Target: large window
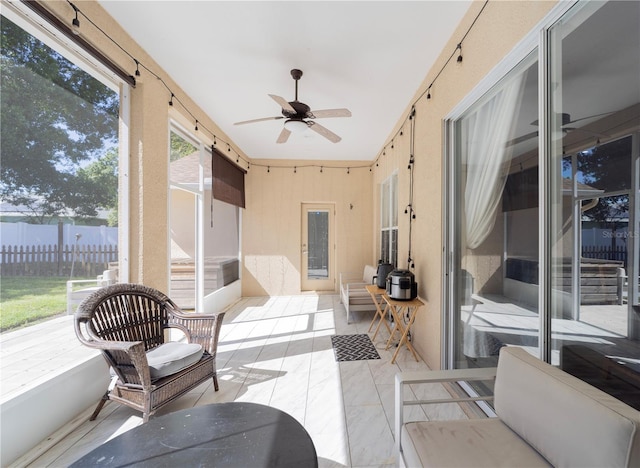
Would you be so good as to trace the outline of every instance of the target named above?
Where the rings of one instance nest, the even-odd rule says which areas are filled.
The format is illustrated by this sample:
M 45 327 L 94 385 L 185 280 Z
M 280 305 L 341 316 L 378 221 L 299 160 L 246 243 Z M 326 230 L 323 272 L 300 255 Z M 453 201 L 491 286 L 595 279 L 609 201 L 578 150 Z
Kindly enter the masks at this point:
M 212 154 L 211 150 L 174 123 L 170 136 L 169 187 L 169 211 L 170 233 L 169 246 L 170 256 L 170 294 L 173 300 L 184 309 L 207 310 L 207 299 L 211 299 L 214 292 L 239 279 L 239 245 L 240 211 L 238 205 L 244 204 L 243 177 L 242 171 L 225 166 L 229 162 L 218 153 Z M 218 181 L 223 186 L 217 196 L 231 202 L 216 199 L 216 191 L 212 192 L 212 187 Z M 213 158 L 223 158 L 219 164 L 212 164 Z
M 3 255 L 2 271 L 3 281 L 8 285 L 15 283 L 9 295 L 14 298 L 32 293 L 40 288 L 49 288 L 51 299 L 41 311 L 35 306 L 24 316 L 15 318 L 23 323 L 65 311 L 64 293 L 66 279 L 93 278 L 107 270 L 120 270 L 120 280 L 126 280 L 126 269 L 119 264 L 121 229 L 127 227 L 120 222 L 127 207 L 118 207 L 121 196 L 119 189 L 120 169 L 126 162 L 119 149 L 119 120 L 121 101 L 118 81 L 98 67 L 71 52 L 49 34 L 8 7 L 1 18 L 2 49 L 1 54 L 1 168 L 0 195 L 2 202 L 2 239 L 5 252 L 22 252 L 21 256 Z M 10 326 L 4 319 L 14 316 L 13 306 L 3 304 L 3 329 Z
M 381 184 L 380 194 L 381 200 L 381 220 L 380 243 L 380 261 L 383 263 L 389 263 L 397 267 L 398 255 L 398 218 L 397 195 L 397 173 L 394 173 Z
M 639 263 L 640 73 L 640 3 L 612 1 L 558 5 L 565 10 L 559 20 L 532 34 L 540 42 L 537 55 L 546 65 L 540 74 L 530 52 L 506 76 L 502 76 L 490 90 L 452 120 L 449 127 L 453 163 L 449 170 L 448 236 L 451 270 L 447 313 L 449 332 L 446 366 L 457 367 L 495 365 L 500 346 L 517 345 L 640 409 L 640 330 L 638 288 Z

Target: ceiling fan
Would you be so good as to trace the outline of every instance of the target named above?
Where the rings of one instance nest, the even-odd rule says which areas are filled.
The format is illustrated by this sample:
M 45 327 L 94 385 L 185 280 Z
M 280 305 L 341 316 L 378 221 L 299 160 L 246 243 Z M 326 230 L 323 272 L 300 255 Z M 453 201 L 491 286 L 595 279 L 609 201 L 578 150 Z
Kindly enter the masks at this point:
M 298 81 L 304 73 L 298 69 L 293 69 L 290 74 L 295 81 L 295 99 L 290 102 L 280 96 L 268 94 L 274 101 L 282 107 L 282 116 L 269 117 L 237 122 L 233 125 L 240 125 L 264 121 L 273 120 L 285 119 L 284 126 L 276 142 L 279 143 L 285 143 L 292 132 L 300 132 L 309 128 L 334 143 L 339 142 L 342 138 L 313 120 L 319 118 L 342 117 L 351 117 L 351 112 L 345 108 L 337 109 L 311 110 L 309 106 L 302 102 L 298 101 Z
M 608 137 L 608 135 L 590 131 L 575 127 L 570 127 L 569 125 L 585 120 L 611 114 L 614 112 L 607 112 L 584 117 L 579 119 L 571 120 L 571 115 L 567 113 L 560 114 L 562 122 L 561 130 L 565 135 L 570 132 L 575 131 L 587 133 L 590 135 L 598 137 Z M 535 131 L 516 138 L 507 142 L 507 146 L 512 146 L 535 137 L 539 135 L 539 131 Z M 537 119 L 530 124 L 538 127 L 538 121 Z

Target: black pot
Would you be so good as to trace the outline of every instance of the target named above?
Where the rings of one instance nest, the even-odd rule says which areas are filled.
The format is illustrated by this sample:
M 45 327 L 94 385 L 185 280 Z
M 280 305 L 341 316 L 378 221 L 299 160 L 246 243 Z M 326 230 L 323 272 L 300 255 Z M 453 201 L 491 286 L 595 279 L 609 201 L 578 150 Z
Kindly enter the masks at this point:
M 377 273 L 374 277 L 374 281 L 378 287 L 384 289 L 386 286 L 387 275 L 394 269 L 392 265 L 388 263 L 378 263 Z

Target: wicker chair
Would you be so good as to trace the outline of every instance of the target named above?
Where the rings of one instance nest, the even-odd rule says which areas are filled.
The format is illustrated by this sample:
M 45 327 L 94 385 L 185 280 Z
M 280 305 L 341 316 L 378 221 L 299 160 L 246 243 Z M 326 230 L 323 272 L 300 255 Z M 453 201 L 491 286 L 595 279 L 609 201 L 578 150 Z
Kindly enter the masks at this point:
M 95 419 L 107 400 L 112 400 L 143 412 L 144 423 L 160 408 L 212 377 L 215 388 L 218 392 L 216 364 L 217 344 L 224 313 L 214 315 L 185 313 L 164 294 L 152 288 L 136 284 L 121 283 L 105 287 L 93 293 L 80 304 L 74 316 L 74 324 L 77 337 L 86 346 L 100 350 L 113 370 L 114 376 L 108 390 L 98 404 L 90 420 Z M 184 332 L 188 342 L 201 344 L 203 352 L 195 346 L 202 354 L 200 360 L 179 371 L 163 377 L 153 379 L 146 353 L 163 345 L 169 328 L 176 328 Z

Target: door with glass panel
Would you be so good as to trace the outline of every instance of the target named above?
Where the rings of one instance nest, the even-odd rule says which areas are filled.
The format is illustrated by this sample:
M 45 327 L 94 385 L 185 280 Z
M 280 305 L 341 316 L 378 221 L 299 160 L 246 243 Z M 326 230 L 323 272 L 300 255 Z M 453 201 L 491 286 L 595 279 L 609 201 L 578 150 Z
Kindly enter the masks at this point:
M 335 286 L 334 249 L 334 239 L 333 228 L 335 208 L 334 204 L 303 204 L 302 208 L 301 271 L 301 290 L 334 290 Z

